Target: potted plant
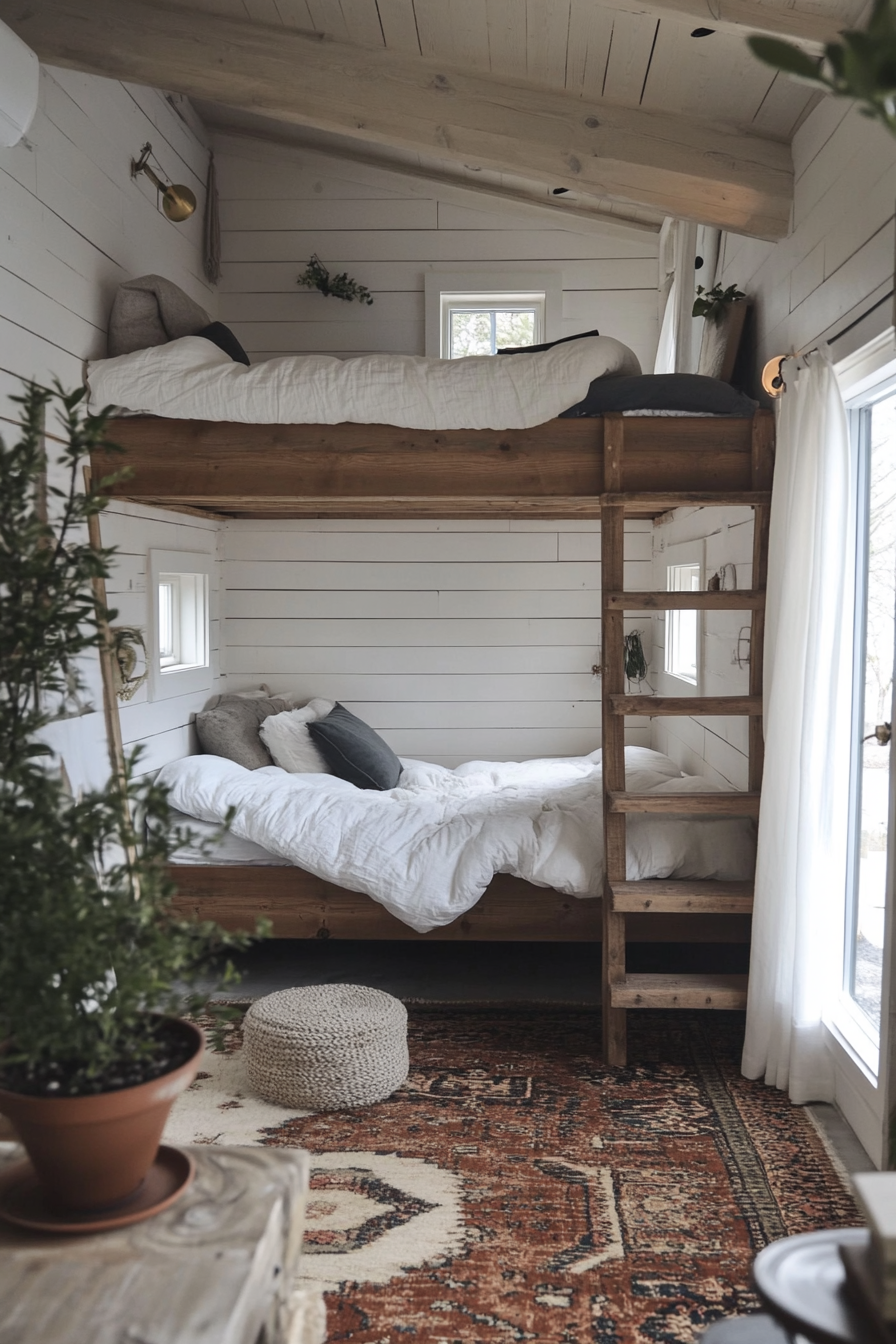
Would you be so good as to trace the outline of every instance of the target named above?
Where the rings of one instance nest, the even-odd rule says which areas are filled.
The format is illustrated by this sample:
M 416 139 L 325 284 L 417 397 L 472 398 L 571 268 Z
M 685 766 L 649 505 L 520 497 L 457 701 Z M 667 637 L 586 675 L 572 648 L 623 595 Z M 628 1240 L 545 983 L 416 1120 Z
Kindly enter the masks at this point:
M 51 392 L 31 385 L 18 400 L 23 408 L 19 439 L 9 447 L 0 439 L 0 971 L 0 1108 L 20 1134 L 37 1175 L 45 1204 L 76 1219 L 133 1197 L 154 1161 L 168 1109 L 196 1073 L 203 1040 L 198 1028 L 168 1015 L 179 1009 L 196 1010 L 207 999 L 190 988 L 213 972 L 223 950 L 246 942 L 212 924 L 184 922 L 172 911 L 173 886 L 166 873 L 170 853 L 184 838 L 171 825 L 165 794 L 150 781 L 135 781 L 132 759 L 101 788 L 71 796 L 64 765 L 46 746 L 44 730 L 79 686 L 79 663 L 104 641 L 111 612 L 96 606 L 91 582 L 107 574 L 113 552 L 90 544 L 84 524 L 105 505 L 102 480 L 81 488 L 81 462 L 105 440 L 106 417 L 81 414 L 80 393 Z M 62 449 L 48 485 L 43 418 L 53 404 L 58 408 Z

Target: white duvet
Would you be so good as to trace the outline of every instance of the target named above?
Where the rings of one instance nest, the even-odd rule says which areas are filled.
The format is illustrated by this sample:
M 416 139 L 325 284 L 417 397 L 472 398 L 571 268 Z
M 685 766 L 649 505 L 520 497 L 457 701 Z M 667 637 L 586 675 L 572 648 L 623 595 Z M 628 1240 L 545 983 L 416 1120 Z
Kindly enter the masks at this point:
M 398 788 L 384 792 L 361 790 L 332 776 L 289 774 L 274 766 L 252 771 L 217 756 L 193 756 L 165 765 L 159 776 L 173 808 L 209 822 L 219 822 L 235 807 L 234 834 L 343 887 L 368 894 L 405 923 L 422 932 L 451 922 L 477 902 L 495 873 L 504 872 L 575 896 L 597 896 L 602 890 L 604 868 L 600 750 L 586 756 L 511 763 L 471 762 L 454 769 L 406 760 Z M 747 879 L 753 874 L 754 824 L 742 819 L 694 819 L 641 815 L 628 818 L 627 874 L 631 880 L 653 877 Z M 694 792 L 713 788 L 704 778 L 682 776 L 672 760 L 645 748 L 626 748 L 627 787 L 633 791 Z
M 345 360 L 323 355 L 291 356 L 269 360 L 246 368 L 203 337 L 187 337 L 118 357 L 88 363 L 89 409 L 96 412 L 110 405 L 134 412 L 174 418 L 255 423 L 385 424 L 414 429 L 526 429 L 554 418 L 584 398 L 594 378 L 642 372 L 635 354 L 613 338 L 597 336 L 573 340 L 541 352 L 447 360 L 388 354 L 372 354 Z

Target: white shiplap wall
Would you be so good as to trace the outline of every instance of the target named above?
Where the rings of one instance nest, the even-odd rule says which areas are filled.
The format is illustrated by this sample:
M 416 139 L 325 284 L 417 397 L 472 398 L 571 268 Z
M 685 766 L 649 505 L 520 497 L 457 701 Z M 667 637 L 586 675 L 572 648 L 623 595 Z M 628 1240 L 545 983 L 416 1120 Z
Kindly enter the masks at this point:
M 752 553 L 753 519 L 751 508 L 678 509 L 657 521 L 653 536 L 653 588 L 667 589 L 667 565 L 691 558 L 685 553 L 695 544 L 704 565 L 705 582 L 726 564 L 735 565 L 737 588 L 749 589 L 752 585 Z M 652 721 L 652 747 L 671 756 L 687 773 L 706 776 L 725 790 L 748 788 L 748 720 L 740 716 L 660 717 Z M 653 657 L 650 680 L 659 694 L 674 696 L 693 694 L 716 696 L 748 694 L 749 669 L 732 662 L 741 629 L 750 625 L 750 612 L 739 611 L 702 612 L 699 688 L 665 674 L 665 616 L 658 614 L 643 620 L 652 625 Z M 685 543 L 686 552 L 671 549 Z
M 864 312 L 893 287 L 894 205 L 896 198 L 896 143 L 883 127 L 861 116 L 847 101 L 825 97 L 796 133 L 793 143 L 795 186 L 792 234 L 775 245 L 728 235 L 725 244 L 723 285 L 737 283 L 756 300 L 760 364 L 775 355 L 813 346 L 821 336 L 829 337 Z M 867 340 L 883 331 L 892 321 L 891 306 L 885 302 L 852 342 Z M 832 350 L 835 360 L 855 347 L 837 343 Z
M 246 689 L 264 682 L 276 690 L 338 699 L 380 731 L 399 754 L 454 765 L 469 759 L 515 759 L 583 753 L 600 745 L 600 682 L 590 670 L 600 657 L 600 535 L 598 522 L 478 521 L 336 521 L 256 522 L 244 520 L 222 524 L 226 688 Z M 652 571 L 650 522 L 628 522 L 626 584 L 631 587 L 649 586 Z M 648 721 L 632 719 L 628 740 L 649 745 Z
M 500 289 L 500 270 L 560 272 L 563 290 L 562 335 L 596 328 L 634 348 L 645 369 L 652 368 L 658 333 L 657 234 L 600 229 L 589 222 L 578 231 L 571 219 L 562 228 L 532 208 L 483 208 L 482 199 L 454 188 L 440 196 L 438 187 L 398 173 L 306 151 L 217 133 L 215 147 L 221 208 L 223 273 L 220 318 L 234 329 L 253 360 L 288 353 L 317 352 L 343 356 L 381 351 L 424 354 L 424 273 L 447 268 L 486 272 Z M 315 252 L 332 272 L 346 271 L 374 294 L 373 306 L 350 303 L 298 288 L 295 279 Z
M 599 527 L 592 523 L 327 521 L 224 523 L 224 663 L 228 688 L 243 689 L 264 682 L 276 689 L 339 699 L 378 729 L 399 753 L 452 764 L 472 758 L 522 758 L 589 751 L 600 743 L 600 682 L 590 671 L 599 658 Z M 223 135 L 215 140 L 223 235 L 222 320 L 231 325 L 254 359 L 311 350 L 343 356 L 379 351 L 424 353 L 424 273 L 432 269 L 561 271 L 563 279 L 562 334 L 596 327 L 632 346 L 647 367 L 652 361 L 657 337 L 656 236 L 558 228 L 529 209 L 488 212 L 474 196 L 439 199 L 439 188 L 390 171 Z M 375 294 L 370 308 L 297 289 L 296 277 L 313 251 L 333 270 L 346 270 Z M 634 523 L 629 538 L 632 585 L 650 573 L 650 524 Z M 647 743 L 649 728 L 645 720 L 630 727 L 631 740 Z
M 208 150 L 161 92 L 63 70 L 42 68 L 39 110 L 26 140 L 0 152 L 0 415 L 6 435 L 17 410 L 8 398 L 26 377 L 47 385 L 56 376 L 69 389 L 83 382 L 83 360 L 104 355 L 108 311 L 120 281 L 153 271 L 176 281 L 215 316 L 216 296 L 202 277 L 200 234 Z M 121 565 L 109 585 L 111 605 L 120 607 L 120 621 L 148 626 L 145 562 L 150 547 L 215 552 L 215 528 L 208 521 L 120 506 L 102 516 L 103 542 L 121 547 Z M 99 678 L 89 669 L 91 713 L 52 725 L 50 735 L 75 785 L 100 782 L 109 774 Z M 121 714 L 126 741 L 147 741 L 146 765 L 156 765 L 187 750 L 189 714 L 205 697 L 147 705 L 144 690 Z M 130 179 L 130 161 L 148 139 L 167 176 L 191 186 L 200 202 L 197 214 L 183 225 L 172 225 L 158 209 L 156 189 L 144 178 Z

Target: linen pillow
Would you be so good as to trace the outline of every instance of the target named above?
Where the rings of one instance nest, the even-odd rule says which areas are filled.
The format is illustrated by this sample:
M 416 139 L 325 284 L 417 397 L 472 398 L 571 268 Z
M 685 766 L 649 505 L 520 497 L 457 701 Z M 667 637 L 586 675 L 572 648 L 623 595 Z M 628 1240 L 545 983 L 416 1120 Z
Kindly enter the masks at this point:
M 180 288 L 163 277 L 152 274 L 123 283 L 119 287 L 111 310 L 108 337 L 108 356 L 112 357 L 163 344 L 182 337 L 195 335 L 212 322 L 209 314 Z
M 290 773 L 329 773 L 328 763 L 311 738 L 308 727 L 309 723 L 329 714 L 335 706 L 336 702 L 314 699 L 302 708 L 292 709 L 267 717 L 260 726 L 259 733 L 275 764 Z
M 601 335 L 597 328 L 586 332 L 579 333 L 550 342 L 527 346 L 511 347 L 504 347 L 498 348 L 497 353 L 501 355 L 538 352 L 549 350 L 555 346 L 575 340 Z
M 214 698 L 196 718 L 196 728 L 202 752 L 231 760 L 250 770 L 262 768 L 273 764 L 271 756 L 259 736 L 259 726 L 269 715 L 278 714 L 290 707 L 278 698 L 225 694 Z
M 706 376 L 690 374 L 666 374 L 660 375 L 612 376 L 594 379 L 584 399 L 561 414 L 560 419 L 600 415 L 607 411 L 668 410 L 684 412 L 746 417 L 752 417 L 756 403 L 727 383 Z
M 250 363 L 249 357 L 231 329 L 221 322 L 212 322 L 211 324 L 196 332 L 195 335 L 211 341 L 235 362 L 239 362 L 248 367 Z
M 387 790 L 395 787 L 399 780 L 402 768 L 399 759 L 385 741 L 368 725 L 337 702 L 333 710 L 326 717 L 308 723 L 309 734 L 326 759 L 331 773 L 363 789 Z

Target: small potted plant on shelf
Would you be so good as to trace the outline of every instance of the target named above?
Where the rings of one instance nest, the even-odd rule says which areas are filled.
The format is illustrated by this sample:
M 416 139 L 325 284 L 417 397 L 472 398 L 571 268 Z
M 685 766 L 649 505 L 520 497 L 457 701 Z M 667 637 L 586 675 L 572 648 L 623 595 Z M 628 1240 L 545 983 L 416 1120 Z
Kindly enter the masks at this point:
M 90 544 L 84 524 L 103 507 L 102 481 L 80 488 L 82 460 L 105 441 L 106 417 L 81 414 L 80 396 L 30 386 L 22 397 L 21 431 L 16 444 L 0 443 L 0 971 L 0 1107 L 24 1143 L 33 1167 L 0 1177 L 0 1214 L 33 1226 L 99 1221 L 113 1209 L 122 1221 L 156 1160 L 161 1134 L 171 1103 L 196 1074 L 203 1041 L 198 1028 L 169 1014 L 177 1010 L 196 1011 L 207 999 L 190 988 L 214 973 L 224 949 L 246 944 L 213 924 L 181 921 L 174 913 L 166 863 L 183 836 L 171 826 L 165 793 L 150 781 L 133 779 L 133 758 L 112 774 L 105 787 L 71 796 L 63 763 L 46 746 L 45 730 L 79 684 L 78 665 L 105 641 L 110 613 L 94 603 L 93 580 L 107 575 L 113 552 Z M 62 447 L 48 487 L 43 418 L 50 405 L 58 407 Z M 187 1183 L 190 1171 L 175 1163 L 155 1181 L 158 1203 Z

